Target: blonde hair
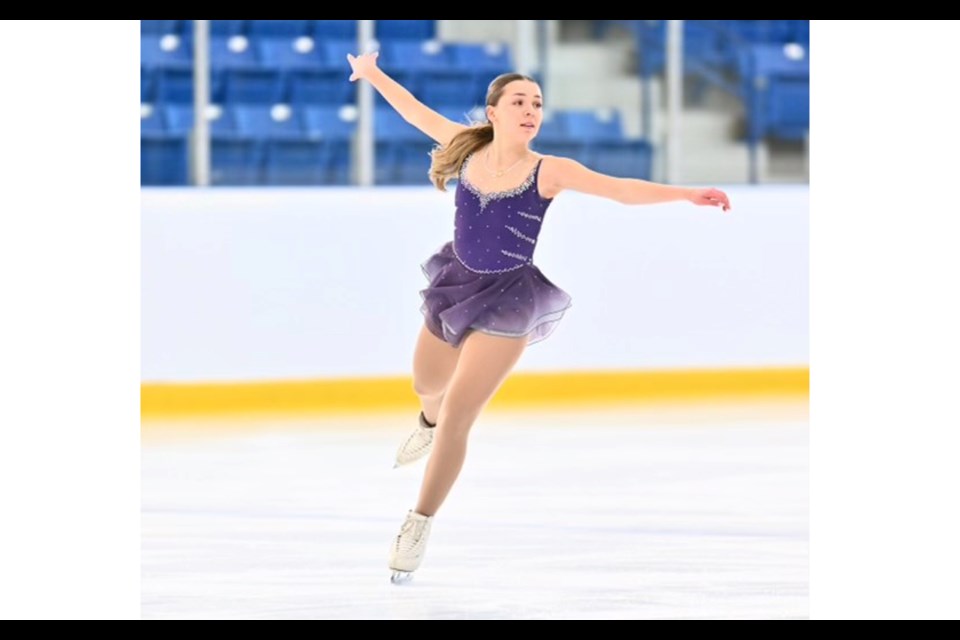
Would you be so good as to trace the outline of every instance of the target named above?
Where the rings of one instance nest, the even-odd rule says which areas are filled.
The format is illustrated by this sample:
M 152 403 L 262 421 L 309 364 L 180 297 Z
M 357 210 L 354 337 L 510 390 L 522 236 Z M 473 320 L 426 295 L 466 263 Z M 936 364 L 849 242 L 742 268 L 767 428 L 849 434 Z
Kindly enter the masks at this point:
M 430 179 L 440 191 L 446 191 L 446 183 L 457 176 L 466 157 L 492 141 L 494 137 L 493 125 L 488 122 L 472 123 L 472 125 L 452 138 L 446 146 L 436 146 L 430 153 L 432 160 L 429 172 Z M 517 80 L 536 82 L 533 78 L 519 73 L 507 73 L 496 77 L 489 85 L 486 100 L 486 106 L 497 106 L 506 85 Z

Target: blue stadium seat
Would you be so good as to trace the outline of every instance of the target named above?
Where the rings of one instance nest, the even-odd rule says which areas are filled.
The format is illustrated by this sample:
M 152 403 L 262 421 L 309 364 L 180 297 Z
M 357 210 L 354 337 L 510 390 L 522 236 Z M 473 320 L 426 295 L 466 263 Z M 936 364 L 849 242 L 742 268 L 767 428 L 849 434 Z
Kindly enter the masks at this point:
M 564 124 L 564 120 L 562 116 L 562 112 L 556 111 L 550 114 L 545 114 L 535 141 L 546 142 L 561 142 L 567 140 L 567 133 Z
M 210 30 L 211 36 L 228 36 L 244 34 L 247 30 L 247 20 L 210 20 Z
M 141 66 L 140 86 L 141 90 L 141 103 L 147 103 L 154 102 L 156 98 L 155 83 L 154 75 L 151 69 Z
M 353 20 L 314 20 L 313 36 L 318 39 L 352 39 L 355 43 L 357 36 L 357 21 Z
M 809 46 L 810 38 L 810 27 L 809 20 L 790 20 L 791 27 L 787 42 L 794 42 Z
M 750 69 L 755 76 L 787 76 L 797 78 L 807 78 L 809 74 L 809 56 L 805 48 L 789 49 L 781 44 L 761 44 L 752 46 L 748 49 Z M 795 59 L 788 56 L 788 51 L 795 51 L 801 55 Z
M 187 37 L 168 35 L 163 36 L 149 35 L 141 35 L 141 66 L 146 68 L 148 73 L 154 76 L 154 99 L 159 102 L 191 102 L 193 94 L 193 72 L 192 39 Z
M 384 142 L 378 140 L 376 144 L 376 154 L 375 178 L 376 184 L 385 185 L 429 185 L 429 169 L 431 161 L 429 154 L 434 147 L 432 143 L 421 142 L 401 145 Z
M 327 139 L 349 141 L 356 130 L 356 121 L 345 118 L 341 107 L 327 106 L 319 106 L 317 107 L 304 107 L 302 113 L 304 126 L 308 137 L 315 139 Z
M 264 147 L 259 141 L 252 139 L 235 136 L 211 136 L 211 185 L 258 185 L 264 183 L 263 177 Z
M 174 35 L 159 35 L 143 34 L 141 38 L 141 65 L 149 67 L 188 68 L 192 66 L 193 59 L 192 54 L 191 39 Z
M 294 47 L 295 40 L 290 38 L 261 38 L 256 42 L 259 52 L 262 65 L 266 67 L 284 70 L 295 69 L 319 69 L 324 67 L 325 55 L 324 49 L 316 43 L 310 51 L 301 51 Z M 345 58 L 343 64 L 348 64 Z
M 162 103 L 193 104 L 194 73 L 192 68 L 158 68 L 154 70 L 155 80 L 155 102 Z M 219 103 L 223 101 L 223 79 L 222 72 L 214 72 L 210 79 L 210 102 Z
M 315 153 L 316 163 L 314 176 L 307 175 L 303 179 L 310 184 L 350 184 L 350 146 L 357 122 L 343 118 L 341 107 L 333 106 L 313 106 L 303 108 L 303 121 L 307 134 L 307 140 L 319 146 L 314 151 L 306 145 L 300 150 L 290 145 L 283 151 L 292 155 L 299 154 L 310 158 L 310 153 Z M 288 156 L 282 160 L 291 161 Z M 293 174 L 287 173 L 287 180 Z
M 375 37 L 379 40 L 422 40 L 434 38 L 436 34 L 436 20 L 376 20 L 375 25 Z
M 557 113 L 557 117 L 572 147 L 569 151 L 570 155 L 589 168 L 609 175 L 649 179 L 652 172 L 652 146 L 645 140 L 630 140 L 625 138 L 619 112 L 608 113 L 585 110 L 570 110 Z
M 261 65 L 257 48 L 250 41 L 238 36 L 210 36 L 210 61 L 212 69 L 258 69 Z M 241 49 L 237 47 L 238 44 L 246 45 Z
M 267 68 L 239 68 L 222 70 L 222 101 L 228 104 L 273 104 L 285 102 L 287 93 L 284 75 L 280 70 Z
M 544 154 L 579 158 L 586 146 L 580 141 L 572 140 L 566 130 L 561 112 L 556 112 L 549 118 L 542 121 L 540 130 L 530 146 Z
M 480 81 L 476 74 L 451 71 L 433 71 L 420 74 L 416 94 L 421 101 L 435 109 L 441 107 L 457 105 L 462 105 L 470 107 L 483 105 L 485 101 L 485 95 L 479 91 Z
M 343 71 L 344 75 L 349 78 L 350 76 L 350 63 L 347 59 L 347 53 L 357 55 L 357 40 L 320 40 L 320 47 L 323 51 L 324 66 L 329 69 L 335 69 Z M 379 58 L 377 60 L 378 64 L 382 64 Z
M 729 20 L 721 22 L 747 44 L 774 43 L 785 43 L 790 41 L 794 30 L 794 22 L 807 22 L 805 21 L 779 20 Z
M 427 184 L 430 161 L 429 153 L 436 143 L 422 132 L 408 123 L 393 108 L 383 107 L 375 110 L 374 131 L 376 146 L 375 180 L 377 184 Z
M 270 140 L 265 143 L 264 184 L 273 185 L 325 185 L 339 183 L 336 174 L 332 169 L 331 145 L 325 142 L 306 139 L 289 139 L 285 140 Z M 347 183 L 345 178 L 341 184 Z
M 141 186 L 174 186 L 187 184 L 187 136 L 182 132 L 168 133 L 165 121 L 164 109 L 149 104 L 145 110 L 141 108 Z
M 646 140 L 623 140 L 617 141 L 609 140 L 597 142 L 588 146 L 585 157 L 580 161 L 586 166 L 595 171 L 615 176 L 650 180 L 652 175 L 652 162 L 653 152 L 652 147 Z
M 150 35 L 161 36 L 167 34 L 171 34 L 180 33 L 184 27 L 183 23 L 187 21 L 179 20 L 141 20 L 141 35 Z
M 753 143 L 767 136 L 793 141 L 802 140 L 809 129 L 809 57 L 804 47 L 797 45 L 769 44 L 757 44 L 744 49 L 739 55 L 739 65 L 747 108 L 748 132 L 748 141 Z M 796 57 L 787 56 L 788 52 L 803 54 Z
M 154 69 L 155 83 L 155 98 L 158 103 L 179 103 L 190 104 L 193 100 L 193 69 L 165 69 Z
M 163 134 L 166 130 L 162 110 L 153 105 L 145 105 L 141 107 L 141 134 L 146 133 Z
M 769 95 L 768 116 L 774 125 L 771 134 L 778 139 L 794 141 L 800 141 L 804 140 L 809 130 L 809 107 L 810 97 L 808 80 L 798 81 L 794 79 L 783 78 L 777 81 Z
M 289 72 L 289 102 L 293 104 L 308 105 L 337 105 L 356 102 L 356 83 L 347 82 L 342 73 L 325 70 L 318 70 L 298 69 Z
M 476 84 L 476 73 L 458 67 L 452 57 L 449 49 L 437 41 L 393 41 L 383 43 L 381 49 L 380 66 L 390 75 L 407 88 L 419 99 L 430 106 L 455 105 L 482 103 L 482 97 L 477 95 Z
M 484 94 L 490 81 L 496 76 L 514 70 L 509 48 L 504 42 L 490 42 L 485 44 L 449 44 L 450 53 L 455 64 L 460 68 L 472 70 L 481 75 L 489 77 L 483 88 Z
M 356 42 L 347 40 L 327 40 L 318 42 L 320 51 L 319 60 L 321 66 L 317 68 L 299 68 L 289 71 L 289 101 L 294 104 L 339 106 L 356 102 L 356 82 L 349 82 L 350 68 L 346 57 L 347 53 L 356 53 Z
M 141 155 L 140 159 L 141 175 L 141 186 L 178 186 L 187 184 L 187 136 L 172 136 L 159 132 L 141 132 Z
M 263 150 L 263 172 L 261 180 L 264 184 L 317 184 L 318 180 L 314 179 L 315 165 L 322 163 L 320 144 L 305 138 L 299 115 L 296 110 L 280 105 L 272 107 L 256 105 L 234 106 L 233 111 L 239 137 L 254 140 Z
M 220 76 L 222 82 L 214 99 L 233 104 L 244 103 L 271 104 L 284 101 L 285 97 L 285 81 L 279 70 L 264 67 L 261 63 L 259 52 L 260 48 L 252 41 L 242 37 L 214 36 L 211 40 L 211 69 Z M 243 49 L 236 46 L 242 45 Z
M 409 123 L 398 113 L 390 107 L 376 109 L 374 123 L 375 135 L 377 139 L 400 143 L 411 143 L 420 142 L 426 137 L 424 133 Z
M 357 54 L 357 44 L 356 40 L 345 39 L 331 39 L 318 42 L 321 48 L 324 68 L 339 71 L 344 74 L 344 77 L 349 78 L 350 72 L 349 62 L 346 57 L 348 53 L 355 55 Z M 377 63 L 382 64 L 379 58 Z
M 236 105 L 230 108 L 237 133 L 241 136 L 262 139 L 288 139 L 299 140 L 305 137 L 305 131 L 301 123 L 298 111 L 285 105 Z
M 454 69 L 454 62 L 447 47 L 436 41 L 405 41 L 382 42 L 380 49 L 381 54 L 378 59 L 379 66 L 397 71 L 403 71 L 412 70 L 417 72 L 428 71 L 445 71 Z
M 483 103 L 490 83 L 496 76 L 513 71 L 508 47 L 504 43 L 493 42 L 486 44 L 449 44 L 448 48 L 454 65 L 463 72 L 472 74 L 472 79 L 473 84 L 468 95 L 472 98 L 471 102 Z
M 598 112 L 589 110 L 568 110 L 557 113 L 558 117 L 566 134 L 571 137 L 589 144 L 597 142 L 617 142 L 624 139 L 619 113 L 614 111 L 602 117 Z
M 163 105 L 163 115 L 166 132 L 178 135 L 188 134 L 194 127 L 194 110 L 192 105 L 174 104 Z M 218 118 L 210 120 L 211 133 L 226 134 L 233 134 L 237 131 L 232 112 L 228 109 L 221 109 L 220 113 Z
M 286 36 L 291 38 L 303 35 L 310 35 L 313 29 L 312 20 L 249 20 L 248 32 L 253 36 Z

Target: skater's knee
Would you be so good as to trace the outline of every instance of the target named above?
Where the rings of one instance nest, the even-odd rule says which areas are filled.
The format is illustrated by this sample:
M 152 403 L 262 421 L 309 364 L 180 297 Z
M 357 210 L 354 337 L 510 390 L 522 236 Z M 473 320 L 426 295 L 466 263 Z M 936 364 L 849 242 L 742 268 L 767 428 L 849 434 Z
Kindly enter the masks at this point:
M 423 399 L 432 400 L 437 399 L 443 396 L 445 391 L 445 385 L 441 382 L 433 382 L 419 378 L 414 378 L 413 385 L 413 389 L 416 395 Z
M 449 387 L 452 373 L 442 369 L 430 368 L 428 369 L 415 369 L 412 384 L 414 392 L 421 398 L 430 399 L 435 399 L 443 396 Z

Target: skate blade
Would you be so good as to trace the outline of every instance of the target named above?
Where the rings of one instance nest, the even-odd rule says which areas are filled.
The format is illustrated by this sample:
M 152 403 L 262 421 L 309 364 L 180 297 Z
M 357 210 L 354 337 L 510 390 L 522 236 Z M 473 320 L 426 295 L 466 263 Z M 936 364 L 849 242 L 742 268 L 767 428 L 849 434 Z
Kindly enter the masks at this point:
M 391 583 L 396 584 L 400 584 L 412 581 L 413 573 L 405 571 L 394 570 L 391 575 Z

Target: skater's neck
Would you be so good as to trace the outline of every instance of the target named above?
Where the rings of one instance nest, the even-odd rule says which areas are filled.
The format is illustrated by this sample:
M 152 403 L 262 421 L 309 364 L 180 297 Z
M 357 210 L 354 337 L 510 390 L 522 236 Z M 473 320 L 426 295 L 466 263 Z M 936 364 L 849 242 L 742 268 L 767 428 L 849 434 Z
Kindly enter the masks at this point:
M 487 147 L 482 151 L 484 158 L 489 164 L 491 170 L 499 171 L 511 168 L 516 164 L 521 163 L 531 155 L 530 149 L 526 143 L 501 139 L 495 137 Z

